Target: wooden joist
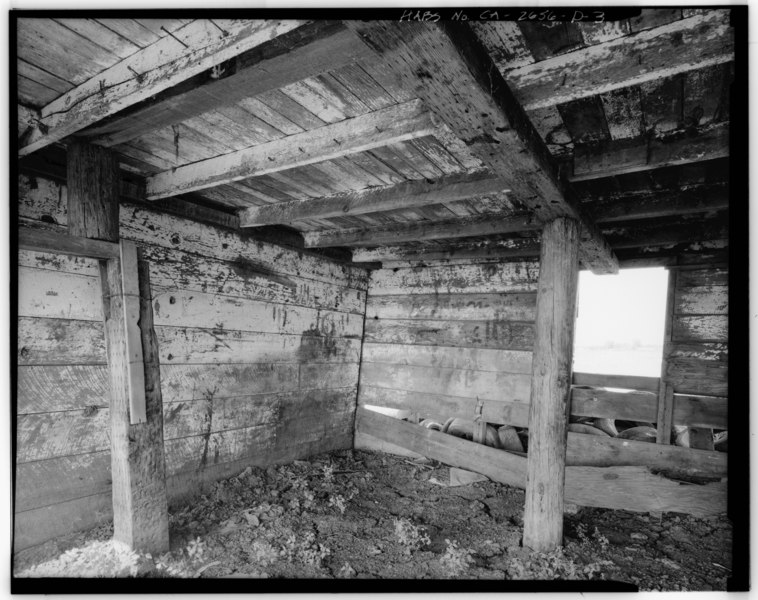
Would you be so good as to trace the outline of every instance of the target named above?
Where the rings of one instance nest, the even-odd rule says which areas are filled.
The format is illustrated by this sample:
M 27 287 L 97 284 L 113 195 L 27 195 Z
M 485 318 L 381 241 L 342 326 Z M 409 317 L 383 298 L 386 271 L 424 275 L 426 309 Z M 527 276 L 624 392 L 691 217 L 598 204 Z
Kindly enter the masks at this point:
M 20 250 L 27 250 L 39 252 L 57 253 L 98 259 L 119 258 L 119 247 L 117 243 L 83 237 L 68 235 L 52 231 L 37 229 L 20 228 L 18 234 L 18 246 Z
M 652 474 L 646 466 L 567 466 L 565 501 L 581 505 L 642 512 L 663 511 L 681 512 L 701 516 L 716 515 L 726 511 L 726 484 L 722 482 L 702 485 L 685 484 Z M 480 473 L 495 481 L 523 489 L 526 487 L 526 473 L 527 459 L 522 457 L 386 416 L 359 406 L 356 412 L 356 432 L 376 438 L 446 464 Z M 648 444 L 652 451 L 665 452 L 664 447 Z M 709 463 L 715 453 L 696 452 L 709 456 L 701 462 Z M 672 452 L 672 462 L 676 460 Z M 719 469 L 717 464 L 712 469 Z
M 41 109 L 39 126 L 30 131 L 20 144 L 19 155 L 23 156 L 66 137 L 123 109 L 133 105 L 256 46 L 275 38 L 303 24 L 301 20 L 249 20 L 229 21 L 227 30 L 222 31 L 207 20 L 197 20 L 189 23 L 172 35 L 166 36 L 86 81 Z
M 344 246 L 378 246 L 384 244 L 470 237 L 539 230 L 540 226 L 533 217 L 526 215 L 516 215 L 505 217 L 496 217 L 492 215 L 481 215 L 474 218 L 434 222 L 421 222 L 368 229 L 364 228 L 316 231 L 304 233 L 305 248 Z
M 99 144 L 109 146 L 126 142 L 148 133 L 202 114 L 221 106 L 229 106 L 240 100 L 253 97 L 266 91 L 275 90 L 301 80 L 370 57 L 370 52 L 336 21 L 316 21 L 293 29 L 281 36 L 281 44 L 265 44 L 242 53 L 235 57 L 233 63 L 227 63 L 218 78 L 198 76 L 182 85 L 168 89 L 154 98 L 104 123 L 95 125 L 85 132 Z M 293 26 L 298 21 L 288 21 Z
M 507 73 L 505 78 L 526 110 L 536 110 L 687 72 L 734 60 L 733 31 L 729 23 L 729 10 L 706 10 L 701 14 L 554 57 L 515 69 Z
M 644 142 L 622 140 L 608 143 L 597 149 L 588 147 L 576 149 L 574 157 L 574 174 L 567 179 L 573 182 L 583 181 L 709 160 L 729 157 L 729 123 L 721 123 L 706 128 L 694 135 L 686 132 L 680 132 L 675 135 L 659 139 L 654 138 Z
M 373 21 L 369 22 L 345 21 L 347 25 L 376 52 L 378 63 L 375 70 L 386 86 L 405 88 L 425 100 L 428 105 L 468 147 L 471 152 L 508 183 L 515 200 L 530 209 L 542 223 L 559 216 L 571 216 L 581 223 L 581 261 L 597 272 L 617 272 L 618 264 L 610 248 L 594 225 L 581 214 L 577 206 L 567 199 L 547 148 L 495 65 L 469 26 L 463 23 L 446 22 L 438 24 L 404 23 L 400 28 L 396 22 Z
M 162 172 L 147 179 L 147 199 L 162 198 L 239 180 L 333 159 L 377 147 L 431 135 L 440 124 L 418 99 L 408 102 L 273 141 Z
M 346 192 L 322 198 L 293 201 L 248 208 L 239 212 L 240 227 L 254 227 L 271 224 L 288 223 L 305 219 L 316 219 L 366 214 L 374 212 L 410 208 L 469 199 L 479 196 L 499 194 L 508 191 L 507 184 L 489 173 L 481 171 L 470 174 L 454 174 L 435 181 L 424 180 L 408 182 L 389 187 Z

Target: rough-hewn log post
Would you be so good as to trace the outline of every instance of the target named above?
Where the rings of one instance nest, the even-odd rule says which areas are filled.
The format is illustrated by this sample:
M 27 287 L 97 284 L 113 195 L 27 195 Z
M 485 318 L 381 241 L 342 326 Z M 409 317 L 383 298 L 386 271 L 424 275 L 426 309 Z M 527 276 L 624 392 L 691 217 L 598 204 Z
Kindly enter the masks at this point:
M 168 550 L 168 523 L 162 421 L 162 404 L 157 346 L 153 329 L 152 309 L 147 264 L 142 261 L 123 264 L 121 259 L 113 258 L 100 263 L 107 355 L 110 377 L 111 455 L 114 538 L 127 544 L 133 549 L 148 552 L 162 552 Z M 73 142 L 69 147 L 67 178 L 68 188 L 68 226 L 70 234 L 116 242 L 119 238 L 118 219 L 119 179 L 117 162 L 111 153 L 103 148 Z M 139 309 L 124 310 L 125 293 L 139 296 Z M 144 415 L 135 415 L 130 405 L 144 407 Z M 142 364 L 136 364 L 129 352 L 131 346 L 133 355 L 142 355 Z M 126 303 L 135 303 L 131 296 Z
M 535 330 L 529 422 L 529 439 L 523 545 L 536 551 L 547 552 L 562 544 L 563 526 L 563 505 L 569 393 L 570 389 L 578 268 L 578 225 L 574 220 L 559 218 L 545 225 L 542 235 Z

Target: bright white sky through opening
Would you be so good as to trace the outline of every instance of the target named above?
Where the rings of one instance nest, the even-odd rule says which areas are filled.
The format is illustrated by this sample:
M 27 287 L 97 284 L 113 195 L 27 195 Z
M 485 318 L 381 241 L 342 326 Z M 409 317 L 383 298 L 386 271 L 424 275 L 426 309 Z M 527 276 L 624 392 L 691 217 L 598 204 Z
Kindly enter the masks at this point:
M 578 308 L 578 317 L 576 321 L 573 370 L 577 372 L 605 374 L 634 375 L 660 377 L 668 279 L 668 272 L 662 268 L 621 270 L 618 275 L 595 275 L 587 271 L 580 271 L 577 302 Z

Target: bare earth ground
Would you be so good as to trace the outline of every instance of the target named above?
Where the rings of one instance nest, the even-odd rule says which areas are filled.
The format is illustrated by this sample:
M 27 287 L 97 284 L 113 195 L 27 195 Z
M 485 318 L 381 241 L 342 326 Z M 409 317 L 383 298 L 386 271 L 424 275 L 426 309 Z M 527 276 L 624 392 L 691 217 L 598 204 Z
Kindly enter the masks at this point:
M 535 580 L 603 580 L 630 582 L 643 590 L 724 590 L 731 566 L 732 527 L 726 516 L 704 519 L 670 513 L 658 515 L 569 506 L 565 519 L 565 547 L 549 555 L 532 554 L 520 547 L 524 491 L 489 481 L 450 488 L 448 467 L 432 461 L 406 459 L 382 453 L 343 451 L 268 469 L 249 469 L 239 476 L 216 484 L 214 491 L 170 515 L 171 552 L 160 557 L 137 555 L 108 542 L 112 533 L 111 523 L 19 553 L 15 558 L 14 573 L 17 577 L 82 577 L 317 578 Z

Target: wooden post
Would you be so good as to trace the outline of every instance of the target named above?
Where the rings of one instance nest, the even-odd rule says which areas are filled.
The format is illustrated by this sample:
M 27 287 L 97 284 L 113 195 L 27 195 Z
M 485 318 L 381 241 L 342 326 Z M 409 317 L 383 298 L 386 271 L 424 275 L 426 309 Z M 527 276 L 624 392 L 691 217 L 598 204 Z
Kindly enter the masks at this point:
M 162 406 L 157 345 L 153 325 L 151 297 L 147 264 L 139 259 L 134 247 L 125 242 L 118 257 L 100 262 L 107 357 L 110 377 L 111 456 L 114 538 L 127 544 L 134 550 L 156 553 L 167 551 L 169 547 L 162 418 Z M 107 149 L 72 142 L 69 146 L 67 181 L 69 234 L 118 242 L 118 204 L 119 194 L 117 161 Z M 141 364 L 134 358 L 141 354 Z
M 676 269 L 670 269 L 668 275 L 668 283 L 663 348 L 663 353 L 659 389 L 657 417 L 657 430 L 656 443 L 666 445 L 670 444 L 674 403 L 673 388 L 668 382 L 668 357 L 671 351 L 672 332 L 674 301 L 676 289 L 677 273 Z
M 575 221 L 565 218 L 558 218 L 545 225 L 542 234 L 532 370 L 529 422 L 529 437 L 523 545 L 535 551 L 548 552 L 562 544 L 563 528 L 563 503 L 568 414 L 568 399 L 570 390 L 578 269 L 578 226 Z

